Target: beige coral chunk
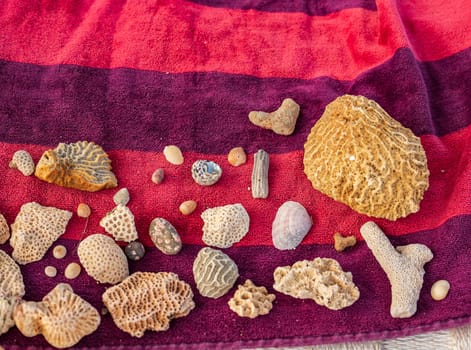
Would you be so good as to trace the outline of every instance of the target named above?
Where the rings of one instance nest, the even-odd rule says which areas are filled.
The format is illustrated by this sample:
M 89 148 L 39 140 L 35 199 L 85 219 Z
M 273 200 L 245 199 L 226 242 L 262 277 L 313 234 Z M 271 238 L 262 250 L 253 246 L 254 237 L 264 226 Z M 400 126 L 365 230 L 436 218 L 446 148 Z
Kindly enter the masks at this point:
M 411 244 L 394 248 L 384 233 L 375 223 L 370 221 L 364 224 L 360 230 L 361 234 L 367 245 L 386 274 L 390 282 L 392 298 L 390 310 L 391 316 L 395 318 L 407 318 L 413 316 L 416 311 L 425 272 L 423 266 L 433 258 L 433 254 L 429 248 L 422 244 Z
M 359 290 L 352 281 L 352 274 L 349 272 L 344 272 L 341 266 L 336 260 L 328 258 L 316 258 L 312 261 L 305 260 L 297 262 L 291 266 L 277 267 L 274 272 L 274 289 L 280 292 L 296 298 L 305 299 L 312 299 L 318 304 L 333 310 L 338 310 L 350 306 L 359 299 L 360 294 Z
M 177 274 L 169 272 L 135 272 L 119 284 L 109 288 L 102 295 L 103 302 L 110 313 L 117 327 L 135 337 L 143 337 L 145 330 L 162 331 L 169 329 L 171 319 L 178 318 L 186 316 L 195 306 L 193 299 L 193 293 L 189 284 L 179 279 Z
M 20 301 L 20 297 L 8 297 L 0 296 L 0 335 L 6 333 L 9 329 L 15 325 L 13 317 L 13 313 L 16 306 Z
M 113 236 L 115 240 L 120 241 L 130 242 L 138 239 L 138 233 L 135 225 L 134 216 L 131 211 L 126 205 L 118 204 L 112 211 L 107 213 L 101 220 L 99 224 L 109 233 Z
M 60 186 L 93 192 L 109 188 L 113 188 L 117 186 L 117 180 L 111 169 L 111 161 L 102 147 L 92 142 L 84 141 L 69 144 L 61 143 L 54 149 L 49 150 L 44 153 L 36 166 L 35 176 L 44 181 L 55 184 Z
M 276 111 L 269 113 L 261 111 L 251 111 L 249 114 L 249 119 L 253 124 L 266 129 L 270 129 L 274 132 L 281 135 L 291 135 L 294 131 L 300 110 L 300 106 L 295 101 L 290 98 L 287 98 L 282 101 L 281 106 Z
M 10 237 L 10 230 L 7 222 L 4 216 L 0 213 L 0 244 L 3 244 L 7 242 Z
M 96 309 L 89 303 L 73 292 L 72 288 L 67 283 L 60 283 L 43 298 L 41 302 L 22 301 L 15 309 L 14 314 L 15 324 L 22 334 L 28 337 L 42 334 L 48 343 L 53 346 L 59 348 L 66 348 L 71 347 L 78 343 L 83 337 L 92 333 L 97 329 L 101 321 L 100 316 Z
M 35 169 L 35 165 L 33 160 L 31 156 L 27 151 L 23 150 L 20 150 L 15 152 L 9 164 L 9 167 L 14 169 L 18 169 L 23 175 L 28 176 L 32 175 L 34 173 Z
M 389 115 L 374 101 L 362 96 L 343 95 L 330 103 L 312 129 L 304 146 L 304 171 L 314 188 L 334 199 L 347 205 L 357 212 L 374 217 L 396 220 L 418 211 L 424 192 L 429 188 L 429 174 L 426 155 L 419 138 L 414 135 L 411 130 L 403 126 Z
M 129 274 L 128 262 L 125 254 L 119 245 L 111 238 L 102 234 L 92 234 L 80 242 L 77 251 L 81 264 L 89 275 L 97 281 L 101 283 L 106 283 L 115 284 L 120 282 L 126 278 Z
M 228 304 L 231 310 L 235 312 L 241 317 L 255 318 L 261 315 L 265 315 L 269 313 L 273 306 L 272 302 L 276 299 L 274 294 L 269 294 L 266 288 L 262 286 L 258 287 L 248 278 L 243 285 L 239 285 L 237 290 L 234 295 L 229 301 Z
M 344 236 L 337 232 L 334 235 L 334 247 L 336 251 L 340 252 L 350 247 L 353 247 L 357 242 L 356 238 L 354 235 Z
M 19 264 L 25 264 L 40 260 L 56 240 L 65 232 L 67 224 L 72 216 L 72 212 L 52 207 L 43 206 L 35 202 L 23 204 L 20 211 L 11 227 L 11 233 L 10 244 L 13 248 L 12 256 Z

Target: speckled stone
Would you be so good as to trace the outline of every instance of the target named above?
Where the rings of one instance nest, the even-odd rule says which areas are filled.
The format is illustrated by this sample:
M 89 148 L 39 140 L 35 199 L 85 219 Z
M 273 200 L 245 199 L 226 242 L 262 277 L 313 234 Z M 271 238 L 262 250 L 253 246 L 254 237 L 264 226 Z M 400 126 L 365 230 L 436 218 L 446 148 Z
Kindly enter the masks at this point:
M 137 261 L 142 259 L 143 258 L 145 254 L 145 250 L 144 246 L 141 242 L 137 241 L 133 241 L 128 244 L 125 248 L 125 253 L 128 259 L 133 261 Z
M 149 233 L 152 240 L 156 247 L 165 254 L 170 255 L 174 255 L 181 251 L 182 246 L 182 242 L 180 237 L 178 233 L 171 223 L 166 220 L 162 218 L 156 218 L 150 223 Z

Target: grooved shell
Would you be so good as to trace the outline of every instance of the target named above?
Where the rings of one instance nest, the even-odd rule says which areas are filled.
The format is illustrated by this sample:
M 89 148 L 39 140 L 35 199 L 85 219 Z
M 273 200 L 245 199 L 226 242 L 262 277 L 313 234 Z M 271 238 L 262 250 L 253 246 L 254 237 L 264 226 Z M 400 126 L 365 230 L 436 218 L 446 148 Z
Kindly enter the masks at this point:
M 222 174 L 222 170 L 218 164 L 212 161 L 204 160 L 198 160 L 193 163 L 191 170 L 192 177 L 197 184 L 204 186 L 209 186 L 215 184 L 220 178 Z
M 377 103 L 362 96 L 344 95 L 331 102 L 326 108 L 322 116 L 313 127 L 304 146 L 304 171 L 314 188 L 334 199 L 347 205 L 357 212 L 374 217 L 395 220 L 418 211 L 421 200 L 429 185 L 429 173 L 426 156 L 419 138 L 386 113 Z
M 312 226 L 312 219 L 304 207 L 300 203 L 293 201 L 287 201 L 281 205 L 276 214 L 272 227 L 272 238 L 274 245 L 277 249 L 284 250 L 295 249 L 301 242 L 307 234 Z
M 128 207 L 122 204 L 118 204 L 112 211 L 107 213 L 100 221 L 100 226 L 113 236 L 115 240 L 120 241 L 130 242 L 138 239 L 138 233 L 135 226 L 134 216 L 131 211 Z
M 155 218 L 151 223 L 149 229 L 149 234 L 152 241 L 159 250 L 168 255 L 174 255 L 181 251 L 182 246 L 182 242 L 180 237 L 178 233 L 172 224 L 165 219 L 161 218 Z
M 10 229 L 6 220 L 4 216 L 0 213 L 0 244 L 3 244 L 7 242 L 10 237 Z
M 81 190 L 93 192 L 109 188 L 113 188 L 117 186 L 117 180 L 111 169 L 111 162 L 108 156 L 100 146 L 92 142 L 84 141 L 69 144 L 61 143 L 54 149 L 49 150 L 44 153 L 36 166 L 35 176 L 44 181 L 65 187 L 73 188 Z
M 193 265 L 193 274 L 198 289 L 201 295 L 212 298 L 218 298 L 226 294 L 233 286 L 239 276 L 237 265 L 235 263 L 229 256 L 218 250 L 206 247 L 199 251 Z
M 220 248 L 227 248 L 240 241 L 247 233 L 249 229 L 250 221 L 249 215 L 243 206 L 238 203 L 206 209 L 201 215 L 204 222 L 203 228 L 203 235 L 202 240 L 208 245 Z
M 162 331 L 169 329 L 171 319 L 187 316 L 195 306 L 193 299 L 193 293 L 189 284 L 179 279 L 175 273 L 167 272 L 135 272 L 119 284 L 109 288 L 102 295 L 103 302 L 110 313 L 117 327 L 135 337 L 143 337 L 145 330 Z
M 23 150 L 20 150 L 15 152 L 9 164 L 10 168 L 17 169 L 25 176 L 29 176 L 33 174 L 35 170 L 35 165 L 33 160 L 31 156 L 27 151 Z
M 106 283 L 115 284 L 120 282 L 126 278 L 129 274 L 128 262 L 126 256 L 120 246 L 110 237 L 100 234 L 92 234 L 80 242 L 77 252 L 81 264 L 85 269 L 87 274 L 100 283 Z
M 53 289 L 39 302 L 26 301 L 22 302 L 15 308 L 14 315 L 15 324 L 22 334 L 28 337 L 32 337 L 41 333 L 48 343 L 57 348 L 66 348 L 71 347 L 78 343 L 83 337 L 92 333 L 97 329 L 101 321 L 100 315 L 94 307 L 78 295 L 74 293 L 70 285 L 64 283 L 60 283 Z
M 20 211 L 11 227 L 11 233 L 10 244 L 13 248 L 12 256 L 19 264 L 25 264 L 40 260 L 51 246 L 65 231 L 67 224 L 72 216 L 72 212 L 52 207 L 43 206 L 35 202 L 23 204 Z

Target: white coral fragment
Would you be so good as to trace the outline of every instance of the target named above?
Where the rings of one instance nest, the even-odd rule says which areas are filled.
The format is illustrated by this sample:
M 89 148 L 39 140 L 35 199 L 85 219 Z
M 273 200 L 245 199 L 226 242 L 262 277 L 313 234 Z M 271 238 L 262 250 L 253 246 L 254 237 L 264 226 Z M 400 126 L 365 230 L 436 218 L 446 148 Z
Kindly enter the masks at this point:
M 280 292 L 296 298 L 305 299 L 312 299 L 318 304 L 333 310 L 338 310 L 350 306 L 359 299 L 360 294 L 359 290 L 352 281 L 352 274 L 349 272 L 344 272 L 341 266 L 336 260 L 328 258 L 316 258 L 312 261 L 305 260 L 297 262 L 291 266 L 277 267 L 274 272 L 274 289 Z
M 25 176 L 29 176 L 33 174 L 35 170 L 35 165 L 33 160 L 31 156 L 27 151 L 23 150 L 20 150 L 15 152 L 9 164 L 9 167 L 13 169 L 17 169 Z
M 364 224 L 360 229 L 361 234 L 370 249 L 378 262 L 387 275 L 391 285 L 392 300 L 390 310 L 391 316 L 395 318 L 407 318 L 412 316 L 416 313 L 418 300 L 423 283 L 423 279 L 425 272 L 423 266 L 433 258 L 433 254 L 429 248 L 422 244 L 411 244 L 394 248 L 384 233 L 375 223 L 370 221 Z
M 115 240 L 119 241 L 130 242 L 138 239 L 138 233 L 135 225 L 134 216 L 131 211 L 127 206 L 122 204 L 118 204 L 114 209 L 106 214 L 101 220 L 99 224 L 109 233 L 113 236 Z
M 261 315 L 265 315 L 269 313 L 273 306 L 272 302 L 274 301 L 276 295 L 268 293 L 267 289 L 262 286 L 258 287 L 248 278 L 243 285 L 239 285 L 237 290 L 234 295 L 229 301 L 228 304 L 231 310 L 235 312 L 241 317 L 255 318 Z
M 0 212 L 0 244 L 3 244 L 7 242 L 10 237 L 10 230 L 7 222 L 3 215 Z

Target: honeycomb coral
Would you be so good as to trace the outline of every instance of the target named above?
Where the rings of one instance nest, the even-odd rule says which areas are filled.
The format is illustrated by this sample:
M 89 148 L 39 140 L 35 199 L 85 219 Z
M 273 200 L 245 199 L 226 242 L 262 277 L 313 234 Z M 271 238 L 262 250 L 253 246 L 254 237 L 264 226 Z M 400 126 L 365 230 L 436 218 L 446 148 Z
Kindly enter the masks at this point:
M 25 176 L 29 176 L 33 174 L 35 170 L 35 165 L 33 160 L 31 156 L 27 151 L 23 150 L 20 150 L 15 152 L 9 164 L 10 168 L 17 169 Z
M 113 188 L 117 186 L 117 180 L 111 169 L 111 162 L 108 156 L 100 146 L 92 142 L 84 141 L 69 144 L 61 143 L 54 149 L 46 151 L 42 156 L 36 167 L 35 176 L 44 181 L 65 187 L 73 188 L 81 190 L 93 192 L 109 188 Z
M 297 262 L 291 266 L 277 267 L 274 272 L 274 289 L 280 292 L 296 298 L 305 299 L 312 299 L 318 304 L 333 310 L 338 310 L 349 306 L 359 299 L 360 293 L 358 289 L 352 281 L 352 274 L 349 272 L 344 272 L 341 266 L 336 260 L 328 258 L 316 258 L 312 261 L 305 260 Z
M 72 212 L 52 207 L 43 206 L 35 202 L 23 204 L 20 211 L 11 227 L 11 235 L 10 244 L 13 248 L 12 256 L 19 264 L 25 264 L 40 260 L 49 248 L 65 231 L 67 225 L 72 215 Z
M 231 310 L 235 312 L 242 317 L 255 318 L 261 315 L 265 315 L 269 313 L 273 307 L 272 303 L 275 298 L 275 294 L 269 294 L 265 287 L 258 287 L 254 285 L 252 281 L 248 279 L 243 285 L 239 285 L 237 290 L 234 295 L 229 301 L 228 304 Z
M 89 303 L 73 292 L 72 288 L 67 283 L 60 283 L 43 298 L 41 302 L 22 301 L 15 309 L 14 314 L 15 324 L 22 334 L 28 337 L 32 337 L 41 333 L 48 343 L 57 348 L 64 348 L 71 347 L 78 343 L 83 337 L 94 332 L 98 327 L 101 321 L 100 316 L 96 309 Z
M 125 254 L 121 248 L 116 243 L 113 239 L 102 234 L 93 234 L 81 241 L 78 247 L 77 252 L 80 262 L 88 274 L 90 276 L 100 283 L 106 283 L 115 284 L 120 282 L 126 278 L 129 274 L 128 262 Z
M 115 240 L 120 241 L 130 242 L 138 239 L 138 233 L 135 226 L 134 216 L 131 211 L 128 207 L 122 204 L 118 204 L 112 211 L 107 213 L 100 221 L 100 226 L 113 236 Z
M 203 229 L 203 235 L 202 240 L 208 245 L 220 248 L 227 248 L 240 241 L 247 233 L 249 229 L 250 219 L 248 214 L 242 204 L 230 204 L 228 205 L 207 209 L 200 215 L 204 222 Z
M 102 298 L 105 305 L 109 311 L 117 327 L 135 337 L 143 337 L 145 330 L 163 331 L 169 329 L 171 319 L 187 316 L 195 306 L 193 299 L 193 293 L 189 284 L 179 279 L 177 274 L 169 272 L 135 272 L 119 284 L 107 289 L 103 294 Z
M 7 222 L 3 215 L 0 212 L 0 244 L 3 244 L 7 242 L 7 241 L 10 237 L 10 230 Z
M 347 205 L 357 212 L 374 217 L 395 220 L 418 211 L 424 193 L 429 185 L 429 173 L 426 156 L 419 138 L 386 113 L 377 103 L 362 96 L 344 95 L 331 102 L 326 108 L 322 116 L 313 127 L 304 146 L 304 171 L 314 188 L 334 199 Z

